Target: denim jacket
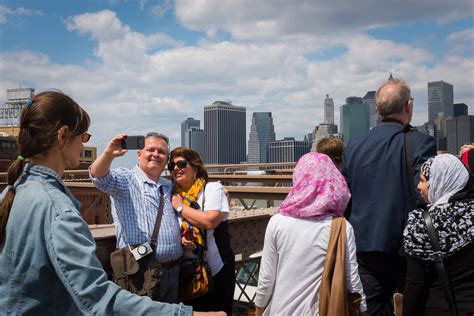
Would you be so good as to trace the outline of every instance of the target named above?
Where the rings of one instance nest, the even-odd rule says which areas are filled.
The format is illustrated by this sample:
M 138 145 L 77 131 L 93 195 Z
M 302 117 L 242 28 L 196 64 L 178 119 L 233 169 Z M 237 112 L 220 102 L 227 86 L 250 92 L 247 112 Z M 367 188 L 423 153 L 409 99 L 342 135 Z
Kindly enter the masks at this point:
M 16 193 L 10 213 L 4 242 L 0 247 L 0 315 L 75 315 L 79 314 L 92 315 L 191 315 L 192 308 L 181 304 L 166 304 L 153 301 L 147 297 L 140 297 L 121 289 L 107 278 L 95 253 L 96 246 L 88 227 L 79 214 L 80 204 L 65 186 L 57 173 L 47 167 L 27 164 L 23 173 L 14 185 Z M 7 188 L 2 195 L 2 199 L 6 192 Z

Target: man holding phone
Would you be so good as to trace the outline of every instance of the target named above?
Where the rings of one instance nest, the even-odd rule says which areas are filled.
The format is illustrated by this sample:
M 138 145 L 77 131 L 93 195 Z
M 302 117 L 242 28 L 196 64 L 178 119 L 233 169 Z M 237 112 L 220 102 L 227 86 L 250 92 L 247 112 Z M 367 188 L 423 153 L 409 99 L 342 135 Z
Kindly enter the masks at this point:
M 117 247 L 121 248 L 131 244 L 143 244 L 150 242 L 159 206 L 161 189 L 165 198 L 162 219 L 157 242 L 156 257 L 162 268 L 160 291 L 160 301 L 171 303 L 178 303 L 179 266 L 178 262 L 182 254 L 180 230 L 176 213 L 171 204 L 171 181 L 160 177 L 168 161 L 169 149 L 169 139 L 164 135 L 152 132 L 143 137 L 129 136 L 122 134 L 115 136 L 108 144 L 101 155 L 94 161 L 89 170 L 92 183 L 100 190 L 110 195 L 112 202 L 112 213 L 116 227 Z M 128 151 L 124 148 L 133 149 L 138 149 L 137 154 L 138 163 L 133 169 L 123 168 L 110 169 L 113 159 L 122 156 Z M 143 146 L 143 148 L 134 148 Z

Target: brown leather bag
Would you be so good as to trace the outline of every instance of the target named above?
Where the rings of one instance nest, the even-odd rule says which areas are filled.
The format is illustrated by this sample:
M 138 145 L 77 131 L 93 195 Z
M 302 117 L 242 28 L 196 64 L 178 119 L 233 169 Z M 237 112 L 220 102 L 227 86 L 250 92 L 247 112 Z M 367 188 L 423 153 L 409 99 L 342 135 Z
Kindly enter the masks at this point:
M 346 225 L 345 217 L 335 217 L 332 221 L 330 236 L 323 271 L 319 295 L 319 315 L 324 316 L 333 316 L 360 315 L 359 307 L 362 300 L 359 293 L 347 293 L 345 274 Z
M 156 260 L 154 251 L 151 253 L 137 261 L 128 247 L 124 247 L 112 252 L 110 258 L 113 271 L 113 281 L 121 287 L 133 293 L 143 296 L 149 296 L 154 300 L 158 300 L 160 296 L 160 283 L 161 269 L 159 264 Z
M 136 260 L 131 251 L 140 245 L 130 245 L 119 249 L 111 253 L 110 257 L 111 265 L 113 272 L 113 281 L 121 287 L 133 293 L 143 296 L 148 296 L 154 300 L 160 299 L 160 289 L 161 265 L 157 262 L 155 254 L 156 252 L 157 239 L 161 223 L 161 219 L 163 214 L 164 198 L 162 187 L 160 187 L 160 202 L 154 229 L 151 238 L 150 245 L 153 251 L 140 259 Z

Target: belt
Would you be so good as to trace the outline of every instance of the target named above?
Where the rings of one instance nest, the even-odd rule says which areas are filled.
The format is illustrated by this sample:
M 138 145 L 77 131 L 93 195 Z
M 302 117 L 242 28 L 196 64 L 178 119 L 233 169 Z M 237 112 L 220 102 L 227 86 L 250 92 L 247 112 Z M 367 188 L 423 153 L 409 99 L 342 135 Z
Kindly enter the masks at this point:
M 166 262 L 161 262 L 159 263 L 161 267 L 165 269 L 169 269 L 173 267 L 180 262 L 180 259 L 177 259 L 177 260 Z

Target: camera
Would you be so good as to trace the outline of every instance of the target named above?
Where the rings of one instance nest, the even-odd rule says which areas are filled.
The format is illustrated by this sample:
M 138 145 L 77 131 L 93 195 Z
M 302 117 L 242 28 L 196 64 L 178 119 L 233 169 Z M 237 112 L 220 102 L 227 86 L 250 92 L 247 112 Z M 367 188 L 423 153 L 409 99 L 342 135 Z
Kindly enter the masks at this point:
M 148 242 L 144 242 L 146 243 L 140 244 L 138 246 L 131 250 L 131 252 L 137 261 L 144 257 L 153 252 L 153 251 L 151 247 Z
M 121 147 L 124 149 L 132 150 L 139 149 L 139 150 L 144 148 L 144 136 L 140 135 L 136 135 L 138 136 L 128 136 L 123 139 L 121 143 Z

